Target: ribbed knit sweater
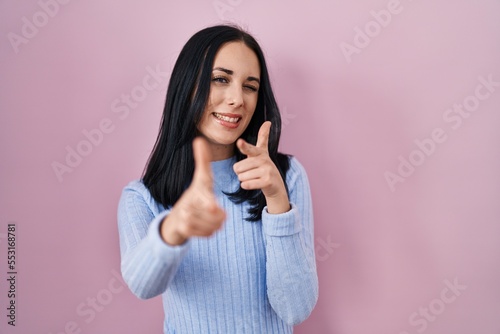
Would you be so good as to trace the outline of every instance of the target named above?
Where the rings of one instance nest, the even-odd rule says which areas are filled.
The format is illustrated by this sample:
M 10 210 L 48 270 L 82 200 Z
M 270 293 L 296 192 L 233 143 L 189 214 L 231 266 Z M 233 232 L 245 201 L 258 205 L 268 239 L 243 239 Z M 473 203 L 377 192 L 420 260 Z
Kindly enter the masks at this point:
M 170 211 L 154 200 L 141 180 L 132 181 L 123 190 L 118 209 L 118 225 L 120 240 L 122 276 L 132 292 L 142 300 L 162 294 L 165 315 L 164 333 L 293 333 L 293 326 L 308 318 L 315 305 L 318 295 L 318 284 L 315 259 L 313 229 L 313 215 L 309 184 L 305 170 L 295 158 L 290 158 L 290 167 L 286 178 L 292 210 L 281 214 L 269 214 L 264 207 L 261 221 L 251 222 L 243 220 L 248 216 L 248 203 L 234 204 L 223 192 L 234 192 L 239 186 L 239 181 L 232 168 L 236 159 L 232 158 L 211 163 L 214 179 L 214 192 L 220 206 L 226 211 L 226 219 L 222 228 L 210 237 L 192 237 L 180 246 L 172 246 L 164 242 L 160 234 L 160 224 Z

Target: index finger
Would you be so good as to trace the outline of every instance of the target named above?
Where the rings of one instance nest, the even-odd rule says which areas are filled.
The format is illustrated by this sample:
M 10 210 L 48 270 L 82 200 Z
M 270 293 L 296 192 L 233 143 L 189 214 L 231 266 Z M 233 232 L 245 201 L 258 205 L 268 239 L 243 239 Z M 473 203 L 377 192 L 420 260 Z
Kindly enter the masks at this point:
M 269 121 L 265 121 L 261 126 L 258 133 L 258 137 L 257 141 L 256 146 L 265 150 L 268 151 L 268 145 L 270 130 L 272 123 Z

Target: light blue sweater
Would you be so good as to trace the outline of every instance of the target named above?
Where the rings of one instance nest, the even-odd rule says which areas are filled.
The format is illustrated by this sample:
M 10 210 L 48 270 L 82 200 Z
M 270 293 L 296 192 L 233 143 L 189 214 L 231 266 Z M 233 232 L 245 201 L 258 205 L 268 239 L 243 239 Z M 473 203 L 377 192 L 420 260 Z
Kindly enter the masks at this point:
M 118 207 L 118 225 L 120 240 L 122 275 L 132 292 L 142 300 L 162 294 L 165 316 L 164 333 L 293 333 L 293 326 L 305 320 L 314 308 L 318 295 L 318 283 L 314 251 L 313 216 L 309 184 L 305 171 L 296 159 L 292 158 L 286 180 L 290 193 L 291 210 L 281 214 L 270 214 L 264 209 L 261 222 L 246 222 L 248 203 L 234 204 L 222 191 L 228 192 L 238 190 L 239 182 L 232 168 L 235 157 L 211 163 L 214 179 L 214 191 L 220 205 L 225 210 L 227 218 L 222 228 L 209 238 L 193 237 L 180 246 L 172 246 L 165 243 L 160 235 L 160 223 L 170 211 L 154 200 L 142 181 L 133 181 L 124 188 Z

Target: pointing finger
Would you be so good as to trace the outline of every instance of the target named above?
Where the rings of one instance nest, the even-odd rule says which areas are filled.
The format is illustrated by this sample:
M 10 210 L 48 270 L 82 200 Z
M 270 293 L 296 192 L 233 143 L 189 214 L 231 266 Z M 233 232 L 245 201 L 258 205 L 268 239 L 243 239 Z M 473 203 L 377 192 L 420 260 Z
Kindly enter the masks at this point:
M 257 142 L 256 146 L 265 150 L 268 151 L 268 143 L 271 126 L 272 125 L 270 121 L 265 121 L 261 126 L 259 130 Z

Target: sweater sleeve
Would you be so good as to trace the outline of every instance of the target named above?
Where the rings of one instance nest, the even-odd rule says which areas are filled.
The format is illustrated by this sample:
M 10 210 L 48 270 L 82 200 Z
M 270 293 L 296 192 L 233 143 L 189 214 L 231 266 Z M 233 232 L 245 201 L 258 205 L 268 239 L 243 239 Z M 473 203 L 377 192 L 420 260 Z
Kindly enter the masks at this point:
M 120 244 L 122 276 L 132 292 L 138 297 L 142 299 L 152 298 L 165 292 L 174 276 L 181 261 L 189 247 L 189 240 L 178 246 L 171 246 L 164 242 L 160 234 L 160 225 L 162 221 L 168 214 L 169 210 L 160 211 L 154 214 L 154 202 L 147 188 L 139 181 L 133 181 L 123 190 L 118 207 L 118 225 Z
M 295 158 L 291 158 L 290 168 L 287 174 L 287 183 L 289 187 L 289 197 L 292 209 L 282 214 L 269 214 L 266 207 L 263 212 L 262 218 L 264 239 L 266 250 L 266 273 L 267 293 L 270 304 L 279 317 L 289 325 L 296 325 L 307 319 L 316 304 L 318 296 L 318 281 L 316 267 L 314 247 L 313 214 L 309 184 L 305 170 Z

